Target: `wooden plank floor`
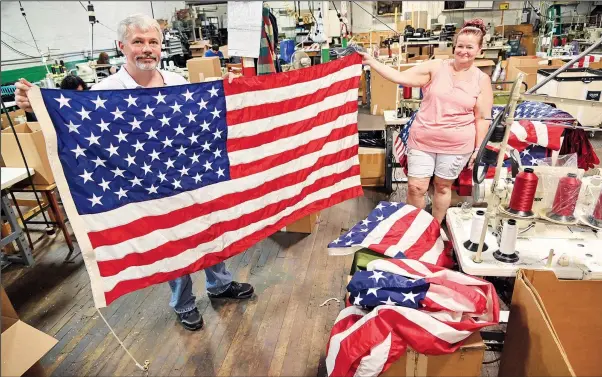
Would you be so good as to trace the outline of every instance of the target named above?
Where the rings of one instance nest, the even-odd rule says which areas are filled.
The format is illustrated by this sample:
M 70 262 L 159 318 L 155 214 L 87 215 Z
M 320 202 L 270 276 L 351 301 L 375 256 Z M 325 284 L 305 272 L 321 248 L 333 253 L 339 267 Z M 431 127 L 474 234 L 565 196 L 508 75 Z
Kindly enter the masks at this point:
M 227 264 L 237 280 L 253 283 L 256 291 L 254 298 L 245 301 L 209 300 L 204 291 L 204 274 L 200 272 L 193 275 L 198 307 L 206 324 L 200 332 L 190 332 L 181 328 L 168 304 L 170 291 L 167 284 L 156 285 L 123 297 L 101 311 L 119 337 L 138 361 L 151 360 L 149 376 L 267 376 L 326 376 L 324 364 L 325 349 L 332 324 L 343 305 L 332 301 L 324 307 L 318 306 L 330 297 L 343 298 L 352 257 L 329 257 L 326 251 L 327 244 L 367 215 L 385 195 L 366 188 L 365 196 L 351 200 L 324 211 L 313 234 L 305 235 L 279 232 L 242 253 L 228 260 Z M 11 266 L 2 272 L 2 283 L 22 320 L 55 337 L 60 342 L 41 360 L 49 375 L 64 376 L 142 375 L 112 336 L 94 308 L 88 278 L 81 256 L 72 263 L 62 263 L 68 251 L 61 234 L 54 239 L 42 238 L 36 245 L 34 268 Z

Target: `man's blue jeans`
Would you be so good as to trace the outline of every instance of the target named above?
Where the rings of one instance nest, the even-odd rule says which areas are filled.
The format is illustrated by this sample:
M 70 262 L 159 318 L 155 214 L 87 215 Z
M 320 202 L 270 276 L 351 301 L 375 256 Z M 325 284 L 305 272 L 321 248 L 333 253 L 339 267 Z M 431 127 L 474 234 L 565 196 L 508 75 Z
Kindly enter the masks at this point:
M 193 293 L 192 288 L 192 280 L 189 274 L 168 282 L 172 292 L 171 300 L 169 304 L 179 315 L 193 310 L 196 306 L 195 302 L 196 298 Z M 220 294 L 228 289 L 232 281 L 232 274 L 227 270 L 224 262 L 223 262 L 208 268 L 204 269 L 206 276 L 206 288 L 208 293 L 215 294 Z

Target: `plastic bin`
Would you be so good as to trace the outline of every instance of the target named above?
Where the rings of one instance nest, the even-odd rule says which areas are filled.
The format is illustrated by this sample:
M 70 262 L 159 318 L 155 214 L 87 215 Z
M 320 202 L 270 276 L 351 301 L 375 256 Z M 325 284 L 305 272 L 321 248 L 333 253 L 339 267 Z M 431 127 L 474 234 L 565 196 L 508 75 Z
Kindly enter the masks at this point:
M 588 68 L 573 68 L 561 73 L 556 77 L 541 88 L 537 90 L 537 94 L 543 94 L 558 97 L 585 100 L 600 101 L 602 90 L 602 71 Z M 567 112 L 577 119 L 583 126 L 598 127 L 602 124 L 602 111 L 595 110 L 586 105 L 564 104 L 560 103 L 555 105 L 559 108 Z M 541 69 L 537 71 L 537 78 L 538 84 L 556 70 L 554 69 Z

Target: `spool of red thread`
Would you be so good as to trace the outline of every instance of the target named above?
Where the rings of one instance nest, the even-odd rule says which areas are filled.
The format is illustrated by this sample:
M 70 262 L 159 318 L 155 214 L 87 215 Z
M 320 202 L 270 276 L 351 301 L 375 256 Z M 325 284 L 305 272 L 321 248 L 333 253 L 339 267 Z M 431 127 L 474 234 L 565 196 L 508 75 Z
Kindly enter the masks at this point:
M 596 204 L 594 211 L 592 215 L 588 220 L 589 220 L 590 224 L 594 225 L 595 227 L 602 228 L 602 192 L 601 192 Z
M 411 99 L 412 97 L 412 87 L 406 86 L 404 86 L 403 89 L 403 95 L 404 99 Z
M 547 215 L 550 219 L 561 222 L 571 222 L 575 221 L 574 212 L 579 195 L 582 182 L 577 178 L 576 174 L 570 173 L 565 177 L 561 178 L 556 191 L 552 209 Z
M 509 205 L 506 210 L 508 212 L 519 217 L 531 217 L 534 215 L 532 208 L 538 183 L 538 178 L 531 168 L 525 168 L 523 172 L 519 173 L 516 177 Z

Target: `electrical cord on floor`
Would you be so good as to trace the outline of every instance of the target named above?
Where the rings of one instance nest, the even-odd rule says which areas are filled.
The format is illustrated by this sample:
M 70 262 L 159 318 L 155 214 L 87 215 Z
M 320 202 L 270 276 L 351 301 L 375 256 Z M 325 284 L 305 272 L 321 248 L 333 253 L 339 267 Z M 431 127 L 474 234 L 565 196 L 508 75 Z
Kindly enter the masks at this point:
M 31 173 L 30 173 L 28 164 L 22 147 L 17 133 L 12 120 L 9 116 L 7 116 L 8 122 L 9 120 L 9 125 L 12 131 L 14 136 L 26 169 L 27 174 L 29 183 L 31 185 L 37 204 L 39 207 L 45 223 L 46 225 L 46 233 L 50 235 L 54 233 L 54 228 L 50 225 L 43 207 L 39 197 L 37 189 L 35 187 Z M 8 113 L 4 101 L 0 98 L 1 107 L 5 113 Z M 15 205 L 19 205 L 16 202 Z M 25 222 L 25 219 L 22 220 Z

